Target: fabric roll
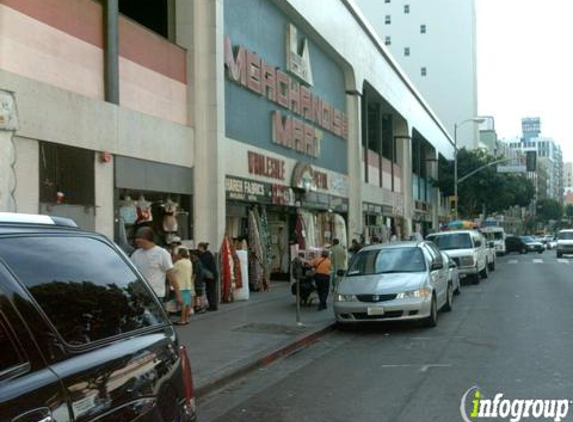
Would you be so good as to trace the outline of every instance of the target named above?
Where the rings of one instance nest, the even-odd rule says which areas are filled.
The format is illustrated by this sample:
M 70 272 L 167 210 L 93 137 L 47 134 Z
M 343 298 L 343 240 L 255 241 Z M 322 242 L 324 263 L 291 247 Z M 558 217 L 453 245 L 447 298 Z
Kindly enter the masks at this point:
M 249 280 L 249 254 L 247 250 L 236 250 L 236 254 L 240 262 L 241 271 L 241 275 L 244 280 Z M 244 301 L 249 300 L 249 295 L 250 295 L 248 282 L 244 282 L 240 288 L 238 285 L 235 291 L 234 297 L 236 301 Z

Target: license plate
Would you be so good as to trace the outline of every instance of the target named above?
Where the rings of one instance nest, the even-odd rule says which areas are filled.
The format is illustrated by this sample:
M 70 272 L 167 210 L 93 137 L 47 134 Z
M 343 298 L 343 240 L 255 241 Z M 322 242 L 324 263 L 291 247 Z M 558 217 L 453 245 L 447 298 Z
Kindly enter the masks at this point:
M 384 315 L 384 309 L 380 307 L 369 307 L 367 310 L 367 314 L 370 316 L 374 316 L 376 315 L 381 316 L 379 315 Z

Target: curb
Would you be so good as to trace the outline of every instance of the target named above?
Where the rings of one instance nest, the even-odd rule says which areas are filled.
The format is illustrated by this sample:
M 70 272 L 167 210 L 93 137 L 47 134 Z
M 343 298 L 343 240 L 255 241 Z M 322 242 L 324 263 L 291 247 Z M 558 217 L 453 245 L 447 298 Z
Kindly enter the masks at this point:
M 200 399 L 229 383 L 240 378 L 257 369 L 268 365 L 281 358 L 307 346 L 333 329 L 336 322 L 330 322 L 312 331 L 304 334 L 291 341 L 286 342 L 277 348 L 265 351 L 245 360 L 219 377 L 214 377 L 196 388 L 195 389 L 195 398 Z

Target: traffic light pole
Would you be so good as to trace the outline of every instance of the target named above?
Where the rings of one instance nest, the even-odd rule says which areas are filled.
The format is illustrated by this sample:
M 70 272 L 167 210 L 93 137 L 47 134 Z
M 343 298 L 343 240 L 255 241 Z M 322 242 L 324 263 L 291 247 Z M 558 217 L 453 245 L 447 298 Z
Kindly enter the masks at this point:
M 457 185 L 468 179 L 470 177 L 484 169 L 492 166 L 506 162 L 510 161 L 514 158 L 506 158 L 492 162 L 480 167 L 479 168 L 472 171 L 466 175 L 458 179 L 456 185 L 456 193 L 457 191 Z

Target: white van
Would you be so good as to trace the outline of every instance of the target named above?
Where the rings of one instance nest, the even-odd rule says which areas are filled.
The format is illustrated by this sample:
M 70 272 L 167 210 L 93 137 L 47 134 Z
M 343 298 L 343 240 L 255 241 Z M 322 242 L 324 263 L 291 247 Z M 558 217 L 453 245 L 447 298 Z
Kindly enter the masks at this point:
M 497 255 L 506 255 L 506 246 L 505 244 L 506 234 L 503 227 L 492 226 L 490 227 L 485 227 L 481 229 L 481 231 L 488 241 L 493 241 L 494 243 L 495 251 Z
M 573 229 L 560 230 L 557 236 L 556 255 L 558 259 L 565 254 L 573 254 Z
M 449 255 L 457 264 L 460 278 L 469 278 L 474 284 L 478 284 L 481 278 L 488 278 L 489 269 L 491 267 L 488 256 L 487 242 L 484 236 L 476 230 L 457 230 L 435 233 L 427 236 L 426 240 L 434 242 L 439 249 Z

